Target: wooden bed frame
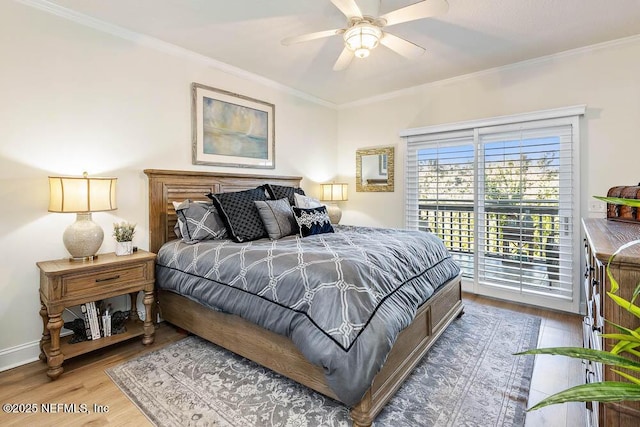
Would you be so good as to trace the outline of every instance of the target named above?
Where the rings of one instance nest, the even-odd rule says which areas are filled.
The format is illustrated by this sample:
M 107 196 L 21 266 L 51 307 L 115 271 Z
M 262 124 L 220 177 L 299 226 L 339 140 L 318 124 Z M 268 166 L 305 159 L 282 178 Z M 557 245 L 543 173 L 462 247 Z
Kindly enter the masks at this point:
M 161 316 L 164 320 L 294 380 L 314 390 L 339 401 L 327 384 L 322 368 L 309 362 L 288 338 L 264 329 L 237 316 L 211 310 L 189 299 L 168 291 L 158 291 L 158 301 Z M 377 415 L 448 325 L 463 312 L 461 297 L 461 279 L 457 277 L 441 287 L 419 310 L 413 323 L 401 332 L 384 365 L 359 403 L 351 409 L 350 414 L 355 427 L 370 426 Z M 176 216 L 172 201 L 197 200 L 208 200 L 204 194 L 245 190 L 267 183 L 299 187 L 301 177 L 163 170 L 148 169 L 143 172 L 149 177 L 149 229 L 150 251 L 156 253 L 165 242 L 175 239 L 174 228 Z

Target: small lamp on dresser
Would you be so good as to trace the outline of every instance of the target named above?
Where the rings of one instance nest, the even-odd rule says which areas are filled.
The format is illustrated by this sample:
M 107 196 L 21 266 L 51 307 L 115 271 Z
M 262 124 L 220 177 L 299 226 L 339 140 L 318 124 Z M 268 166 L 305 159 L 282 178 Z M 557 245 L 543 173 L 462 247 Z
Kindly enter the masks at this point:
M 66 248 L 73 260 L 92 260 L 102 244 L 104 236 L 102 228 L 92 220 L 92 212 L 109 211 L 117 209 L 116 202 L 116 184 L 117 178 L 89 177 L 85 171 L 82 177 L 54 176 L 49 176 L 50 198 L 48 211 L 62 213 L 77 213 L 76 221 L 67 228 L 63 235 L 63 241 Z
M 342 216 L 342 213 L 336 202 L 348 200 L 348 185 L 345 183 L 329 183 L 327 184 L 321 184 L 321 201 L 326 201 L 330 202 L 327 206 L 327 211 L 332 224 L 338 224 Z

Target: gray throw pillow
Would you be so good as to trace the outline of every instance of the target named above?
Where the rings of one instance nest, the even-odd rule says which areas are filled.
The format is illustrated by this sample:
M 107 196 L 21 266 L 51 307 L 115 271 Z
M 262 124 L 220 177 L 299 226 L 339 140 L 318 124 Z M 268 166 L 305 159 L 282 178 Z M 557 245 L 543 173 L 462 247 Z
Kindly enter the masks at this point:
M 297 226 L 290 203 L 286 197 L 278 200 L 255 201 L 255 203 L 268 235 L 271 240 L 276 240 L 289 235 L 297 233 Z
M 208 240 L 223 239 L 227 237 L 227 230 L 215 207 L 211 203 L 194 202 L 186 200 L 176 207 L 176 213 L 178 220 L 178 225 L 182 239 L 186 243 L 196 243 L 203 240 Z

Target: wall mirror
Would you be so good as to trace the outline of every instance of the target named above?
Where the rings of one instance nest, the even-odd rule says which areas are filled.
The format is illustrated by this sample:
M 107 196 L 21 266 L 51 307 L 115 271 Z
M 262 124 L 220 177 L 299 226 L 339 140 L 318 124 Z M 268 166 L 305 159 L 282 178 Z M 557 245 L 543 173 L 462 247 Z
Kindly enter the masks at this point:
M 356 192 L 394 192 L 394 146 L 382 147 L 356 150 Z

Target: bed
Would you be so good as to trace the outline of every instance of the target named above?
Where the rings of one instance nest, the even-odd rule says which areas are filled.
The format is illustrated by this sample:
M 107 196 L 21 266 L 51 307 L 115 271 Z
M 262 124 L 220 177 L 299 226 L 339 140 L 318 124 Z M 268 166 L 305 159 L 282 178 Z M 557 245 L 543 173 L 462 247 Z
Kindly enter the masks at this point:
M 199 336 L 294 380 L 314 390 L 349 405 L 354 426 L 370 426 L 377 415 L 428 350 L 451 322 L 464 311 L 461 299 L 460 276 L 456 275 L 437 287 L 427 301 L 419 306 L 412 321 L 402 329 L 394 342 L 390 342 L 391 349 L 383 359 L 384 363 L 367 385 L 363 396 L 354 402 L 351 398 L 341 399 L 338 394 L 345 396 L 343 391 L 336 393 L 335 382 L 325 368 L 310 362 L 314 355 L 307 349 L 300 350 L 291 338 L 264 328 L 239 316 L 211 307 L 192 298 L 167 289 L 172 287 L 157 282 L 159 311 L 164 320 Z M 299 187 L 301 178 L 297 177 L 182 171 L 154 170 L 144 170 L 149 180 L 149 228 L 150 250 L 155 253 L 168 251 L 167 247 L 173 245 L 180 250 L 175 242 L 174 228 L 177 221 L 174 202 L 181 202 L 186 199 L 207 201 L 205 194 L 236 192 L 255 188 L 266 183 L 283 186 Z M 351 240 L 346 231 L 337 232 L 334 238 Z M 354 340 L 343 343 L 345 348 L 353 344 Z M 160 282 L 168 274 L 159 274 Z M 374 234 L 370 229 L 365 234 Z

